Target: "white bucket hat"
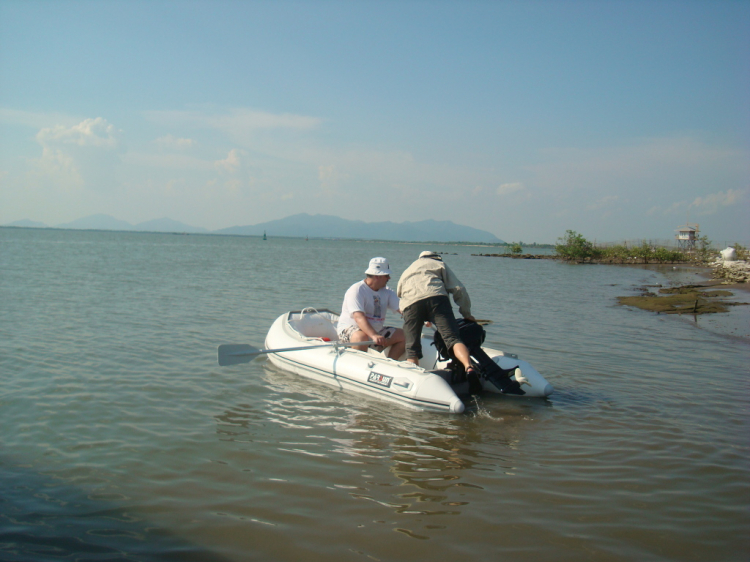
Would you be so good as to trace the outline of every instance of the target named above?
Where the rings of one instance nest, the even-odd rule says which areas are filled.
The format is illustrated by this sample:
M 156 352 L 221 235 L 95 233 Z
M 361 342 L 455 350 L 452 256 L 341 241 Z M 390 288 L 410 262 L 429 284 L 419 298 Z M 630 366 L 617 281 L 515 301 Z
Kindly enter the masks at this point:
M 380 257 L 375 257 L 370 260 L 368 269 L 365 272 L 366 275 L 390 275 L 391 271 L 389 268 L 389 264 L 386 258 Z

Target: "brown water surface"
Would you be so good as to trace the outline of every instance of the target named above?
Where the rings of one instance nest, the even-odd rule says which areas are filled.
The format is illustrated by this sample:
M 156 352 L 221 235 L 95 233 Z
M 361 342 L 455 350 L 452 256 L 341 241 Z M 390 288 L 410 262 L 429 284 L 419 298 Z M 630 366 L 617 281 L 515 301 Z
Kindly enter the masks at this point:
M 681 286 L 697 279 L 692 269 L 563 264 L 552 260 L 491 260 L 469 255 L 477 249 L 446 245 L 444 257 L 471 292 L 475 316 L 492 320 L 486 327 L 488 345 L 516 353 L 536 367 L 557 389 L 547 400 L 484 396 L 460 416 L 416 413 L 335 390 L 271 368 L 264 360 L 221 369 L 215 362 L 218 343 L 261 343 L 272 320 L 287 310 L 309 306 L 336 309 L 346 288 L 360 278 L 371 256 L 388 256 L 396 278 L 426 246 L 407 244 L 88 232 L 0 229 L 0 559 L 17 561 L 78 560 L 509 560 L 662 560 L 666 561 L 747 560 L 750 519 L 750 404 L 748 307 L 734 306 L 724 314 L 667 316 L 617 305 L 617 298 L 646 285 Z

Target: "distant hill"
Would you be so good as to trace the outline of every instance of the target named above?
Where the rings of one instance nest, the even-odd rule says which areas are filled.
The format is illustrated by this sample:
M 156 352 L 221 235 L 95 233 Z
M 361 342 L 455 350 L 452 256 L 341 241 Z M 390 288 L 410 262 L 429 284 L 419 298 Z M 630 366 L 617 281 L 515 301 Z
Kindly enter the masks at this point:
M 179 233 L 189 232 L 190 233 L 209 233 L 207 229 L 189 225 L 167 218 L 154 219 L 133 225 L 125 221 L 119 220 L 109 215 L 103 214 L 95 214 L 67 223 L 56 225 L 56 228 L 69 229 L 102 230 L 131 231 Z
M 58 224 L 55 228 L 68 229 L 192 233 L 259 236 L 266 232 L 268 236 L 376 240 L 415 242 L 449 242 L 502 243 L 504 242 L 489 232 L 448 221 L 427 220 L 415 222 L 379 222 L 369 223 L 362 221 L 349 220 L 329 215 L 311 215 L 304 213 L 254 225 L 237 226 L 214 231 L 192 226 L 167 218 L 154 219 L 134 225 L 105 214 L 97 214 L 84 217 L 68 223 Z M 27 219 L 10 224 L 9 226 L 34 227 L 46 227 L 47 225 Z
M 8 224 L 7 226 L 23 227 L 28 228 L 46 228 L 48 227 L 45 223 L 34 221 L 27 219 L 16 221 Z
M 103 214 L 96 214 L 78 219 L 68 223 L 57 224 L 55 228 L 68 229 L 99 230 L 108 230 L 129 231 L 133 230 L 133 226 L 128 222 L 119 220 L 109 215 Z
M 204 228 L 191 226 L 166 217 L 164 218 L 156 219 L 139 223 L 133 227 L 134 230 L 141 231 L 155 232 L 202 233 L 208 233 L 209 231 Z
M 327 215 L 311 215 L 304 213 L 280 219 L 254 225 L 232 227 L 215 231 L 219 234 L 250 235 L 261 235 L 265 232 L 270 236 L 359 239 L 373 240 L 454 242 L 458 241 L 482 243 L 504 243 L 490 232 L 463 225 L 458 225 L 450 221 L 441 221 L 429 220 L 403 223 L 385 222 L 368 223 L 361 221 L 354 221 Z

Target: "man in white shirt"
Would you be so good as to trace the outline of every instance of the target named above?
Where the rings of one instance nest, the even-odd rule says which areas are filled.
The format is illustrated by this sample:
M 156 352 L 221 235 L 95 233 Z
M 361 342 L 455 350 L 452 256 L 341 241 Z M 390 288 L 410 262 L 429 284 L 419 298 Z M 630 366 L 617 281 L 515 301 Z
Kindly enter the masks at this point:
M 387 287 L 391 272 L 386 258 L 377 257 L 370 260 L 365 279 L 354 284 L 346 292 L 337 328 L 340 341 L 353 343 L 373 340 L 376 347 L 385 348 L 391 346 L 388 357 L 398 360 L 405 352 L 405 341 L 403 329 L 384 325 L 387 309 L 400 313 L 399 300 L 394 291 Z M 367 345 L 353 347 L 365 352 Z

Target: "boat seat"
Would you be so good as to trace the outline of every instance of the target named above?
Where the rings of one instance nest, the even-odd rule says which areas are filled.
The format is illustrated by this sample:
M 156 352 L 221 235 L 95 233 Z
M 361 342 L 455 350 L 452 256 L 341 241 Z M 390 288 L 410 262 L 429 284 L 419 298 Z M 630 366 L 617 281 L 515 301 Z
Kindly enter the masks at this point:
M 336 341 L 339 339 L 333 319 L 328 315 L 324 313 L 317 313 L 313 314 L 294 314 L 288 323 L 302 335 L 309 338 L 326 338 L 331 341 Z

